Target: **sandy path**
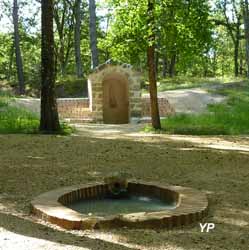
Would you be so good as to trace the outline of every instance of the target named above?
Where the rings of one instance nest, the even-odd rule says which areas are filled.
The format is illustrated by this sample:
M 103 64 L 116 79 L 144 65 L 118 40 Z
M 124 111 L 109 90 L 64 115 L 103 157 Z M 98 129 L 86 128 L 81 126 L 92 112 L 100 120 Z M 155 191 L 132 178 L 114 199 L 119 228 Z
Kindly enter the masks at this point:
M 78 247 L 76 246 L 65 245 L 58 243 L 51 242 L 47 240 L 40 239 L 26 236 L 14 233 L 0 228 L 0 250 L 34 250 L 32 249 L 41 250 L 71 250 L 88 250 L 89 248 Z
M 205 111 L 207 107 L 208 104 L 213 104 L 223 102 L 226 98 L 223 96 L 215 94 L 212 94 L 203 89 L 199 88 L 194 88 L 192 89 L 185 89 L 175 90 L 160 92 L 158 93 L 158 97 L 162 98 L 166 98 L 169 102 L 175 109 L 176 113 L 201 113 Z M 149 94 L 145 94 L 146 97 Z
M 166 141 L 191 143 L 195 145 L 195 147 L 202 148 L 207 148 L 220 150 L 249 152 L 249 136 L 202 136 L 180 135 L 158 134 L 143 132 L 145 124 L 130 124 L 120 125 L 98 124 L 90 124 L 73 124 L 77 129 L 77 136 L 84 136 L 93 138 L 114 139 L 128 139 L 134 141 L 144 141 L 153 143 L 158 142 Z

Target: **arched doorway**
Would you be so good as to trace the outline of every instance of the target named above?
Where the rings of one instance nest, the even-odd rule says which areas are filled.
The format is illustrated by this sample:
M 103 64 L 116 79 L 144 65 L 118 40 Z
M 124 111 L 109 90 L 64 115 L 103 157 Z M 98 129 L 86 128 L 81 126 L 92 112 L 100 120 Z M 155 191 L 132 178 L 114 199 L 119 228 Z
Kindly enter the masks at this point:
M 124 124 L 129 123 L 129 96 L 128 81 L 126 77 L 121 74 L 116 73 L 112 73 L 108 75 L 103 79 L 103 119 L 104 123 L 109 124 Z

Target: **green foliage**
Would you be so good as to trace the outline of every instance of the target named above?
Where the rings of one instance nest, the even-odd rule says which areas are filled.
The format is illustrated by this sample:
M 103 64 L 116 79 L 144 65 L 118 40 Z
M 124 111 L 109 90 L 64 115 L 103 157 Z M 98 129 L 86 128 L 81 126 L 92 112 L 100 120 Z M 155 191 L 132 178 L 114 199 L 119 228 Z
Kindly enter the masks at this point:
M 233 65 L 232 48 L 232 43 L 226 29 L 222 26 L 215 27 L 211 25 L 210 18 L 220 18 L 221 14 L 210 8 L 207 1 L 201 0 L 188 1 L 174 0 L 167 0 L 163 1 L 156 1 L 156 10 L 154 14 L 156 22 L 157 52 L 159 59 L 159 72 L 162 71 L 162 60 L 165 56 L 169 65 L 172 57 L 176 55 L 176 72 L 183 73 L 189 75 L 206 75 L 211 76 L 215 74 L 222 75 L 231 73 Z M 102 26 L 108 18 L 110 28 L 107 33 L 102 29 L 98 28 L 98 33 L 101 63 L 109 58 L 130 63 L 142 69 L 146 67 L 146 59 L 145 50 L 152 27 L 147 27 L 147 0 L 125 1 L 110 0 L 103 3 L 99 2 L 99 9 L 103 6 L 112 10 L 112 12 L 100 17 L 97 25 Z M 20 34 L 21 45 L 24 63 L 25 80 L 30 87 L 39 89 L 40 77 L 40 35 L 34 32 L 37 28 L 37 20 L 20 18 Z M 72 8 L 73 4 L 67 2 L 55 1 L 56 11 L 61 24 L 63 25 L 63 36 L 61 39 L 57 28 L 55 34 L 58 73 L 60 76 L 63 67 L 64 75 L 74 75 L 75 65 L 73 43 L 73 29 Z M 0 34 L 0 77 L 5 78 L 11 77 L 11 81 L 16 81 L 14 57 L 10 65 L 11 52 L 13 55 L 12 40 L 11 32 L 8 34 Z M 85 73 L 89 73 L 90 67 L 89 32 L 88 22 L 83 22 L 82 26 L 81 49 Z M 85 21 L 89 18 L 87 1 L 83 1 L 82 6 L 82 13 Z M 62 19 L 63 15 L 67 15 L 65 19 L 62 24 Z M 9 15 L 9 10 L 4 14 Z
M 181 89 L 185 89 L 203 87 L 209 88 L 213 85 L 224 85 L 224 87 L 226 83 L 229 83 L 234 81 L 238 81 L 238 79 L 235 79 L 231 77 L 210 78 L 204 77 L 206 78 L 197 77 L 177 76 L 178 77 L 169 78 L 165 78 L 159 79 L 158 84 L 159 84 L 158 89 L 159 91 L 163 91 Z
M 39 117 L 37 114 L 33 113 L 22 108 L 12 106 L 11 103 L 11 96 L 0 91 L 0 134 L 8 134 L 21 133 L 30 134 L 39 133 L 39 123 L 40 125 Z M 75 131 L 75 128 L 72 127 L 65 123 L 61 123 L 61 130 L 58 134 L 65 135 L 69 135 Z
M 0 91 L 0 108 L 2 108 L 8 106 L 11 96 L 10 94 L 3 92 Z
M 218 90 L 228 96 L 227 102 L 222 104 L 210 105 L 208 109 L 209 112 L 197 115 L 193 114 L 181 114 L 170 117 L 162 121 L 162 127 L 166 133 L 180 134 L 203 135 L 230 135 L 249 134 L 249 108 L 249 88 L 247 83 L 246 86 L 236 87 L 232 88 L 228 88 L 224 87 L 224 90 Z
M 156 61 L 158 76 L 181 75 L 189 77 L 211 77 L 232 75 L 234 71 L 234 45 L 225 23 L 224 14 L 220 6 L 224 1 L 215 1 L 197 0 L 188 1 L 174 0 L 155 1 L 155 10 L 154 15 L 156 26 L 151 28 L 148 24 L 147 0 L 107 0 L 98 2 L 97 10 L 104 9 L 106 11 L 97 11 L 97 22 L 99 57 L 101 63 L 111 58 L 115 60 L 131 64 L 146 74 L 147 63 L 146 50 L 152 30 L 156 35 Z M 56 0 L 55 5 L 55 45 L 57 69 L 57 81 L 59 90 L 63 89 L 63 97 L 81 96 L 76 91 L 79 87 L 79 93 L 85 92 L 81 87 L 79 82 L 70 79 L 75 73 L 74 39 L 73 35 L 74 29 L 73 6 L 75 1 L 66 1 Z M 21 51 L 23 56 L 24 76 L 28 90 L 27 94 L 38 95 L 40 87 L 40 43 L 41 37 L 37 17 L 40 10 L 38 4 L 33 5 L 27 1 L 20 1 L 20 22 L 19 26 Z M 0 29 L 0 79 L 6 79 L 12 86 L 17 87 L 17 82 L 12 30 L 2 34 Z M 91 65 L 91 54 L 90 49 L 88 1 L 84 0 L 81 7 L 83 20 L 81 30 L 81 50 L 82 62 L 85 78 L 90 73 Z M 242 23 L 239 50 L 239 62 L 242 76 L 246 74 L 245 49 L 245 42 Z M 11 19 L 12 2 L 9 2 L 3 9 L 1 16 Z M 234 9 L 241 10 L 239 1 L 235 1 L 235 7 L 231 5 L 231 1 L 227 1 L 227 7 L 234 14 Z M 32 6 L 35 14 L 33 17 L 25 17 L 23 7 L 27 8 Z M 231 16 L 229 21 L 235 35 L 236 15 Z
M 8 78 L 7 72 L 8 74 L 9 70 L 9 58 L 11 53 L 12 45 L 12 40 L 10 35 L 4 34 L 3 35 L 0 31 L 0 80 Z
M 0 133 L 4 134 L 9 133 L 37 133 L 38 131 L 39 124 L 39 120 L 38 116 L 34 114 L 23 109 L 18 108 L 7 105 L 3 106 L 5 107 L 1 107 L 0 114 Z
M 63 77 L 65 78 L 59 77 L 56 82 L 56 87 L 57 97 L 62 97 L 60 98 L 67 97 L 86 97 L 87 95 L 87 79 L 81 78 L 76 78 L 78 77 L 67 75 L 69 76 Z
M 225 86 L 230 83 L 233 82 L 243 81 L 245 79 L 243 78 L 237 78 L 226 76 L 228 77 L 219 77 L 215 78 L 211 77 L 210 78 L 204 77 L 192 77 L 180 75 L 170 78 L 162 78 L 158 79 L 157 83 L 158 87 L 158 91 L 161 92 L 171 90 L 183 89 L 198 88 L 200 87 L 206 89 L 210 92 L 214 92 L 212 90 L 212 86 L 214 87 L 219 85 L 220 87 Z M 148 93 L 149 86 L 149 82 L 145 81 L 144 83 L 143 81 L 142 92 L 144 93 Z M 223 88 L 222 88 L 218 91 L 222 91 Z M 223 92 L 220 94 L 224 94 Z M 217 90 L 214 91 L 217 92 Z
M 198 57 L 202 57 L 204 52 L 209 49 L 211 41 L 211 25 L 208 20 L 209 12 L 209 7 L 206 1 L 179 1 L 168 0 L 166 1 L 156 1 L 156 10 L 154 14 L 156 25 L 155 30 L 157 42 L 156 43 L 159 60 L 166 56 L 168 61 L 173 56 L 177 57 L 178 70 L 183 71 L 190 66 L 187 64 L 193 62 L 193 58 Z M 108 48 L 112 58 L 119 61 L 124 61 L 132 64 L 138 67 L 142 68 L 146 67 L 146 55 L 145 51 L 149 41 L 149 37 L 155 27 L 148 27 L 147 22 L 148 18 L 147 9 L 147 1 L 114 1 L 109 0 L 110 6 L 113 6 L 115 10 L 110 31 L 107 36 L 106 40 L 101 42 L 101 46 Z M 113 46 L 108 47 L 108 43 Z
M 24 71 L 24 77 L 28 95 L 39 95 L 40 83 L 40 73 L 41 37 L 40 30 L 35 17 L 32 19 L 27 19 L 25 16 L 20 18 L 19 32 L 20 34 L 20 43 L 23 61 Z M 55 31 L 55 41 L 56 45 L 55 48 L 57 61 L 57 80 L 60 81 L 64 78 L 71 78 L 71 75 L 75 74 L 74 44 L 73 31 L 72 8 L 71 1 L 63 1 L 68 3 L 65 9 L 64 17 L 63 38 L 59 38 L 59 32 L 56 26 Z M 1 27 L 0 29 L 0 79 L 6 79 L 12 87 L 16 88 L 18 86 L 17 73 L 15 63 L 15 55 L 13 45 L 12 29 L 7 33 L 1 33 Z M 83 21 L 81 29 L 81 50 L 84 72 L 86 76 L 90 71 L 91 59 L 89 47 L 89 25 L 87 21 Z M 61 1 L 55 1 L 60 21 L 62 22 L 64 9 L 64 6 Z M 84 20 L 88 20 L 88 6 L 86 1 L 82 1 L 82 15 L 84 16 Z M 9 5 L 10 9 L 3 14 L 5 17 L 11 13 L 11 4 Z M 71 87 L 69 87 L 69 95 L 68 97 L 77 95 L 74 91 L 70 92 Z M 39 8 L 33 11 L 39 13 Z M 31 4 L 26 1 L 26 6 Z M 19 8 L 21 14 L 23 9 Z M 64 71 L 62 77 L 62 66 Z M 69 85 L 72 83 L 69 79 Z M 79 88 L 79 92 L 83 91 Z
M 61 128 L 60 134 L 63 135 L 70 135 L 76 131 L 76 128 L 72 126 L 71 126 L 68 124 L 63 122 L 60 124 Z
M 23 60 L 24 70 L 24 74 L 25 82 L 27 86 L 27 88 L 36 89 L 40 89 L 40 57 L 41 53 L 40 42 L 40 34 L 34 34 L 36 35 L 26 33 L 24 30 L 21 30 L 21 41 Z M 15 69 L 15 63 L 14 61 L 12 67 Z M 16 70 L 12 73 L 12 74 L 16 74 Z M 17 81 L 14 77 L 15 82 Z
M 108 33 L 106 38 L 100 41 L 100 45 L 105 51 L 107 48 L 111 58 L 117 61 L 121 61 L 133 64 L 134 65 L 139 65 L 140 61 L 139 59 L 140 54 L 145 54 L 145 50 L 147 45 L 147 38 L 148 36 L 146 24 L 147 18 L 147 1 L 141 1 L 138 0 L 134 1 L 109 1 L 110 7 L 115 7 L 115 14 L 112 20 L 111 25 L 111 29 Z

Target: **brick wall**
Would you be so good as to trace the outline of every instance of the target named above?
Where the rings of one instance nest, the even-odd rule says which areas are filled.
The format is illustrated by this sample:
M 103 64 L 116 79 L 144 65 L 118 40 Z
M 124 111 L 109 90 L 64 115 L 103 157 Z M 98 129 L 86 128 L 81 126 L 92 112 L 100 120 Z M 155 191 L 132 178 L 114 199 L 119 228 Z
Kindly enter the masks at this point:
M 59 98 L 58 100 L 57 98 L 58 113 L 59 111 L 60 118 L 85 119 L 90 119 L 91 115 L 91 113 L 89 107 L 89 99 L 87 98 Z
M 159 112 L 160 116 L 162 117 L 166 117 L 175 113 L 175 111 L 173 107 L 170 104 L 167 99 L 163 98 L 158 98 Z M 142 100 L 142 117 L 150 117 L 151 114 L 150 109 L 151 111 L 150 104 L 150 98 L 146 97 L 143 97 Z
M 66 118 L 85 119 L 91 119 L 91 113 L 89 107 L 89 100 L 86 98 L 81 98 L 75 99 L 71 98 L 69 99 L 59 99 L 57 100 L 58 106 L 58 110 L 61 118 Z M 163 98 L 158 98 L 160 116 L 165 117 L 174 114 L 175 112 L 173 108 L 169 103 L 167 99 Z M 142 99 L 141 97 L 142 109 L 142 117 L 150 117 L 150 99 L 147 97 L 143 97 Z
M 60 118 L 65 119 L 83 120 L 91 121 L 92 117 L 92 113 L 89 107 L 89 98 L 58 98 L 57 101 L 58 110 Z M 40 112 L 40 99 L 30 98 L 25 99 L 23 98 L 17 98 L 13 105 L 24 108 L 36 113 Z M 166 98 L 158 98 L 160 116 L 164 117 L 176 113 L 172 107 L 169 103 Z M 142 113 L 142 117 L 150 117 L 150 99 L 147 97 L 141 97 Z

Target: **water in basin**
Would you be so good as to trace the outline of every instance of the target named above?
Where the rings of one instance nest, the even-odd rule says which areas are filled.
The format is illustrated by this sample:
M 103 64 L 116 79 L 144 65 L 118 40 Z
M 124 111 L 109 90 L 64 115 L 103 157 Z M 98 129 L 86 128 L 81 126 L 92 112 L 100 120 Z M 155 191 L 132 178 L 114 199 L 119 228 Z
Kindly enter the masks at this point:
M 130 197 L 119 199 L 115 199 L 107 198 L 92 200 L 86 200 L 78 201 L 67 206 L 78 212 L 85 214 L 102 216 L 107 215 L 112 215 L 129 213 L 144 212 L 150 212 L 161 211 L 167 209 L 175 209 L 175 203 L 171 202 L 166 202 L 159 199 L 140 196 L 130 196 Z

